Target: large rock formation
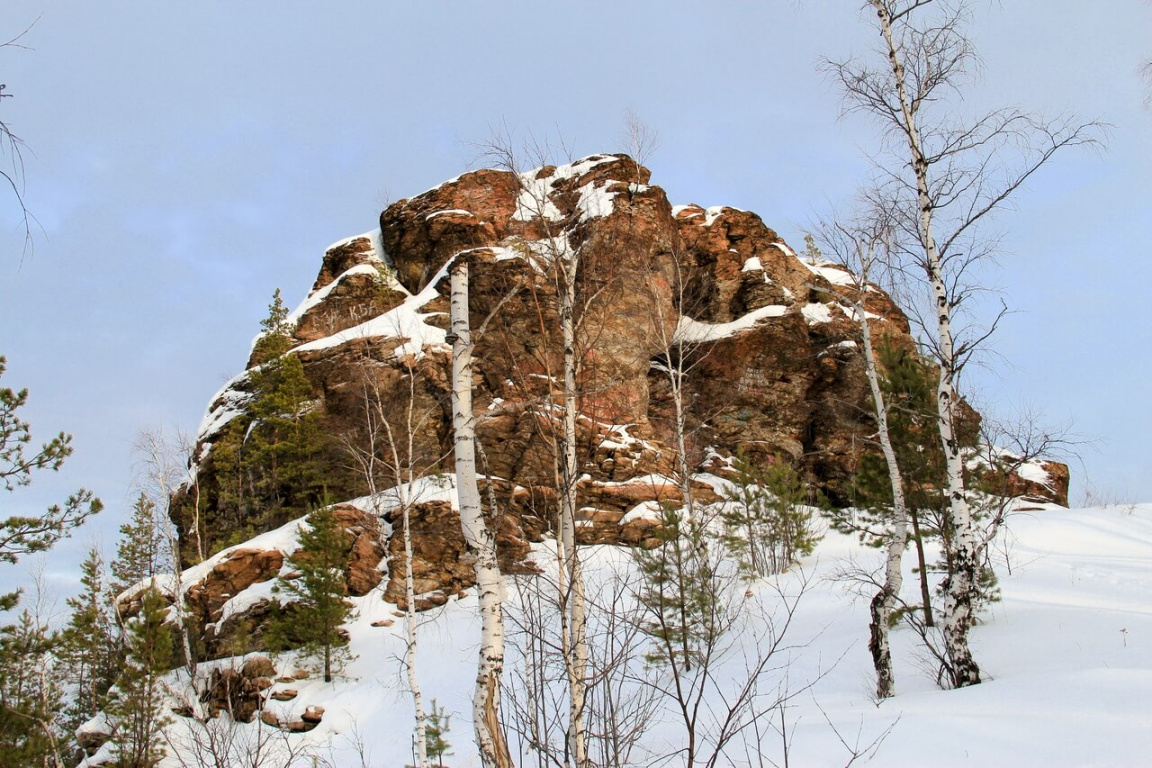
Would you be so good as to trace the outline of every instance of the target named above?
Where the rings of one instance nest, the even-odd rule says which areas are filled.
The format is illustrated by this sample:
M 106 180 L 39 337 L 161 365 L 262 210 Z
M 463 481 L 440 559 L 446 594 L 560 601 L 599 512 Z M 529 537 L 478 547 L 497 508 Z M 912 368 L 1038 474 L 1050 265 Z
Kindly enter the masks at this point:
M 672 206 L 645 169 L 623 155 L 596 155 L 567 166 L 545 167 L 522 175 L 496 170 L 474 171 L 384 210 L 377 229 L 329 247 L 310 295 L 291 316 L 294 354 L 303 362 L 325 429 L 359 471 L 332 472 L 327 489 L 334 498 L 351 498 L 394 485 L 399 477 L 451 471 L 447 271 L 454 258 L 470 261 L 473 327 L 476 332 L 475 406 L 486 497 L 499 507 L 501 550 L 512 564 L 548 533 L 555 508 L 554 451 L 561 354 L 557 318 L 556 259 L 578 257 L 580 390 L 581 536 L 585 542 L 634 543 L 644 540 L 651 502 L 675 495 L 672 404 L 667 369 L 671 358 L 684 367 L 691 464 L 703 472 L 739 451 L 763 461 L 791 461 L 834 502 L 845 502 L 847 484 L 874 428 L 852 301 L 858 297 L 852 277 L 838 265 L 799 256 L 754 213 L 724 207 Z M 201 522 L 208 549 L 218 549 L 231 533 L 222 513 L 230 468 L 216 465 L 217 443 L 246 433 L 227 426 L 250 421 L 251 379 L 243 373 L 213 400 L 199 436 L 196 473 Z M 451 503 L 414 498 L 410 512 L 417 538 L 416 591 L 447 596 L 471 583 Z M 907 319 L 886 294 L 872 287 L 863 296 L 876 334 L 912 346 Z M 403 559 L 395 535 L 387 547 L 390 599 L 403 597 Z M 1029 491 L 1063 503 L 1064 484 L 1030 484 Z M 279 567 L 269 560 L 235 567 L 269 573 Z M 704 501 L 716 499 L 705 477 L 696 483 Z M 383 517 L 396 529 L 400 507 L 393 503 Z M 180 524 L 193 527 L 187 499 Z M 211 596 L 204 598 L 206 616 L 215 608 Z

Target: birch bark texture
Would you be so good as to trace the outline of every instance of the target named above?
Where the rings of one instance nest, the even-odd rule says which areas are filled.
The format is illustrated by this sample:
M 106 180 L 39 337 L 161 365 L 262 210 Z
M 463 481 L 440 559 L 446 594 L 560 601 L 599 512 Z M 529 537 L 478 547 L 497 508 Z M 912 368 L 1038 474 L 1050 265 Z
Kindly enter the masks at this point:
M 964 31 L 970 14 L 964 0 L 866 0 L 882 43 L 883 66 L 873 67 L 856 60 L 826 62 L 826 67 L 842 90 L 847 112 L 860 111 L 877 119 L 883 131 L 882 150 L 876 166 L 896 223 L 904 269 L 918 274 L 930 297 L 930 308 L 920 313 L 909 307 L 940 370 L 936 394 L 939 433 L 947 471 L 952 567 L 943 584 L 944 600 L 942 626 L 945 649 L 945 676 L 954 688 L 978 684 L 982 677 L 967 642 L 979 593 L 978 574 L 983 554 L 968 498 L 958 420 L 959 408 L 958 382 L 963 369 L 994 332 L 1005 310 L 981 326 L 962 314 L 986 288 L 979 281 L 980 268 L 996 251 L 996 241 L 980 232 L 1006 201 L 1061 148 L 1098 144 L 1100 125 L 1066 116 L 1050 122 L 1009 107 L 966 120 L 957 115 L 976 63 L 975 53 Z
M 584 768 L 587 764 L 587 731 L 585 719 L 589 686 L 587 626 L 587 599 L 585 578 L 576 536 L 579 481 L 582 473 L 579 467 L 577 421 L 580 415 L 581 328 L 586 316 L 578 302 L 578 277 L 581 270 L 581 248 L 572 244 L 570 235 L 580 219 L 575 215 L 555 217 L 549 188 L 527 183 L 510 136 L 492 138 L 483 154 L 498 167 L 512 173 L 517 183 L 519 210 L 541 227 L 543 236 L 531 246 L 533 263 L 554 283 L 557 295 L 558 322 L 562 346 L 561 386 L 558 394 L 562 404 L 559 429 L 554 431 L 556 485 L 558 498 L 556 556 L 558 569 L 557 592 L 560 614 L 560 647 L 568 690 L 568 716 L 562 765 L 566 768 Z M 545 145 L 525 147 L 525 153 L 541 166 L 546 166 L 550 152 Z M 555 375 L 549 370 L 549 387 L 554 388 Z
M 485 768 L 509 768 L 513 765 L 499 717 L 500 693 L 504 659 L 503 584 L 496 551 L 496 535 L 484 519 L 476 473 L 475 424 L 472 403 L 472 342 L 469 317 L 469 272 L 467 260 L 458 257 L 450 272 L 450 311 L 452 354 L 452 404 L 456 476 L 462 531 L 469 553 L 473 559 L 481 621 L 481 637 L 476 684 L 473 699 L 473 714 L 475 733 L 482 763 Z
M 892 496 L 891 523 L 886 533 L 884 579 L 870 603 L 870 626 L 869 647 L 877 677 L 876 696 L 880 701 L 895 694 L 895 677 L 889 639 L 890 621 L 903 584 L 902 562 L 908 539 L 908 509 L 905 499 L 903 478 L 889 429 L 889 404 L 884 397 L 868 313 L 865 304 L 878 252 L 890 242 L 888 217 L 883 209 L 873 209 L 852 223 L 830 222 L 820 226 L 820 239 L 827 244 L 838 261 L 850 270 L 856 291 L 851 301 L 863 342 L 863 360 L 877 426 L 877 437 L 887 469 Z

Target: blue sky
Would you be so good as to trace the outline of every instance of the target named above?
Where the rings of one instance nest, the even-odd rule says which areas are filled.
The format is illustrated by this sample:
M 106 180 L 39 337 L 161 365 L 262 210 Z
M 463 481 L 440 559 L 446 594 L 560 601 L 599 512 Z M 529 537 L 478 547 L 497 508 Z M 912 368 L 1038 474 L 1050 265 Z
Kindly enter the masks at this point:
M 132 499 L 131 443 L 139 430 L 163 425 L 195 431 L 208 400 L 226 378 L 239 372 L 274 287 L 296 303 L 313 283 L 326 244 L 372 228 L 384 202 L 413 195 L 474 165 L 475 147 L 502 124 L 521 134 L 564 139 L 578 155 L 620 150 L 625 111 L 631 109 L 661 135 L 652 175 L 676 203 L 725 204 L 754 210 L 796 247 L 811 219 L 847 202 L 868 171 L 865 152 L 876 143 L 873 126 L 857 118 L 839 119 L 839 97 L 817 68 L 820 57 L 868 53 L 874 41 L 855 3 L 832 0 L 695 4 L 673 2 L 491 3 L 115 2 L 7 0 L 0 36 L 9 37 L 36 21 L 22 41 L 30 50 L 0 49 L 0 80 L 9 87 L 0 114 L 26 142 L 27 203 L 38 220 L 33 253 L 24 257 L 11 197 L 0 197 L 0 351 L 10 362 L 4 384 L 32 389 L 26 416 L 42 439 L 63 428 L 75 434 L 76 454 L 60 473 L 6 498 L 0 515 L 44 506 L 83 484 L 102 496 L 109 510 L 51 560 L 49 571 L 64 573 L 95 537 L 109 550 Z M 971 389 L 986 411 L 1008 412 L 1027 404 L 1096 441 L 1073 466 L 1075 502 L 1087 487 L 1118 500 L 1152 500 L 1151 408 L 1148 397 L 1150 305 L 1143 287 L 1152 239 L 1152 116 L 1136 69 L 1152 52 L 1152 4 L 1118 0 L 975 2 L 972 34 L 985 70 L 957 111 L 1004 104 L 1054 115 L 1070 110 L 1113 124 L 1104 153 L 1067 153 L 1032 181 L 998 223 L 1005 253 L 987 277 L 1015 311 L 994 342 L 1001 359 L 971 376 Z

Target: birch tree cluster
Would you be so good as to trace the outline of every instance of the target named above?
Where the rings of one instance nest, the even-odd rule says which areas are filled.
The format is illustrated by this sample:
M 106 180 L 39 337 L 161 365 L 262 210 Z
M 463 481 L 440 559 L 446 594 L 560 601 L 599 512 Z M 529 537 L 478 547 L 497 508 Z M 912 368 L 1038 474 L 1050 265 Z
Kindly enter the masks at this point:
M 966 29 L 972 11 L 963 0 L 870 0 L 865 4 L 876 38 L 872 56 L 826 60 L 824 67 L 841 92 L 845 111 L 869 117 L 878 128 L 873 181 L 861 191 L 858 210 L 844 218 L 831 217 L 820 225 L 824 245 L 855 272 L 860 299 L 857 307 L 877 425 L 877 436 L 889 479 L 886 523 L 878 540 L 888 552 L 884 575 L 869 577 L 877 588 L 872 604 L 871 647 L 878 676 L 877 697 L 884 698 L 895 692 L 887 633 L 894 606 L 901 601 L 901 561 L 911 525 L 920 565 L 923 620 L 917 625 L 938 666 L 938 679 L 951 687 L 980 684 L 983 675 L 969 645 L 969 633 L 989 592 L 989 547 L 1004 521 L 1007 506 L 989 509 L 972 464 L 1009 475 L 1021 464 L 1057 447 L 1063 436 L 1028 423 L 1019 439 L 1030 447 L 1026 457 L 1006 452 L 1007 461 L 987 461 L 965 436 L 964 372 L 985 353 L 1007 307 L 981 317 L 978 300 L 987 293 L 988 268 L 998 250 L 994 227 L 998 215 L 1034 175 L 1063 150 L 1099 145 L 1102 126 L 1067 115 L 1048 120 L 1011 107 L 970 115 L 963 99 L 977 71 L 977 57 Z M 926 367 L 899 368 L 891 362 L 882 370 L 862 305 L 871 278 L 902 287 L 921 351 L 934 368 L 933 407 L 926 408 Z M 945 565 L 939 587 L 939 617 L 930 609 L 922 544 L 922 516 L 934 509 Z M 937 491 L 941 497 L 937 507 L 916 498 L 909 509 L 909 490 Z M 914 407 L 892 410 L 898 398 L 920 400 Z M 899 442 L 917 444 L 920 458 L 898 448 Z M 916 621 L 917 611 L 904 610 L 903 615 Z M 919 434 L 909 441 L 911 427 Z

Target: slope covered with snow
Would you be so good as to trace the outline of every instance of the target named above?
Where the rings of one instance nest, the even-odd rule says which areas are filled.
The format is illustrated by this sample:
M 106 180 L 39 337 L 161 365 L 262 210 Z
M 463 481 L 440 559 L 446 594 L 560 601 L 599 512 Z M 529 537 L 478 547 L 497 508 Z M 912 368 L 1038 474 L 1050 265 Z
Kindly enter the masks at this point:
M 863 747 L 889 731 L 874 753 L 873 764 L 888 766 L 1145 766 L 1152 749 L 1149 697 L 1152 686 L 1152 505 L 1071 510 L 1054 507 L 1017 513 L 995 555 L 1003 599 L 992 606 L 973 633 L 974 651 L 987 677 L 983 685 L 941 692 L 927 674 L 923 654 L 910 631 L 898 628 L 893 637 L 899 695 L 878 706 L 871 698 L 872 678 L 866 640 L 867 608 L 837 577 L 849 565 L 878 566 L 879 554 L 832 530 L 800 568 L 751 586 L 746 594 L 782 619 L 782 600 L 796 600 L 794 619 L 763 683 L 769 699 L 785 688 L 795 694 L 783 711 L 773 711 L 764 722 L 763 764 L 784 764 L 779 729 L 782 715 L 790 739 L 790 765 L 844 765 L 851 755 L 840 740 Z M 361 749 L 373 765 L 410 764 L 411 704 L 402 680 L 403 617 L 376 592 L 355 600 L 359 614 L 348 627 L 355 659 L 331 685 L 317 677 L 277 683 L 272 692 L 292 687 L 299 693 L 292 701 L 267 703 L 283 722 L 298 717 L 308 705 L 324 707 L 323 721 L 312 732 L 285 737 L 298 745 L 305 743 L 336 766 L 359 766 Z M 438 609 L 421 614 L 419 676 L 426 700 L 433 697 L 452 717 L 448 738 L 456 753 L 446 761 L 455 768 L 479 765 L 471 741 L 470 702 L 478 635 L 475 595 L 467 592 Z M 633 569 L 626 550 L 615 547 L 589 547 L 591 580 L 611 590 L 615 576 Z M 738 632 L 717 677 L 721 690 L 765 644 L 763 632 Z M 647 762 L 676 749 L 681 732 L 672 711 L 667 711 L 647 729 L 642 747 Z M 757 765 L 737 743 L 720 764 Z M 282 676 L 301 665 L 292 654 L 273 658 Z M 515 686 L 522 673 L 512 652 L 505 680 Z M 547 569 L 551 547 L 538 544 L 534 557 Z M 908 556 L 906 588 L 912 596 L 917 586 Z M 707 700 L 713 713 L 721 710 L 723 695 L 718 691 Z M 271 729 L 257 721 L 238 729 Z M 179 734 L 179 717 L 169 732 Z

